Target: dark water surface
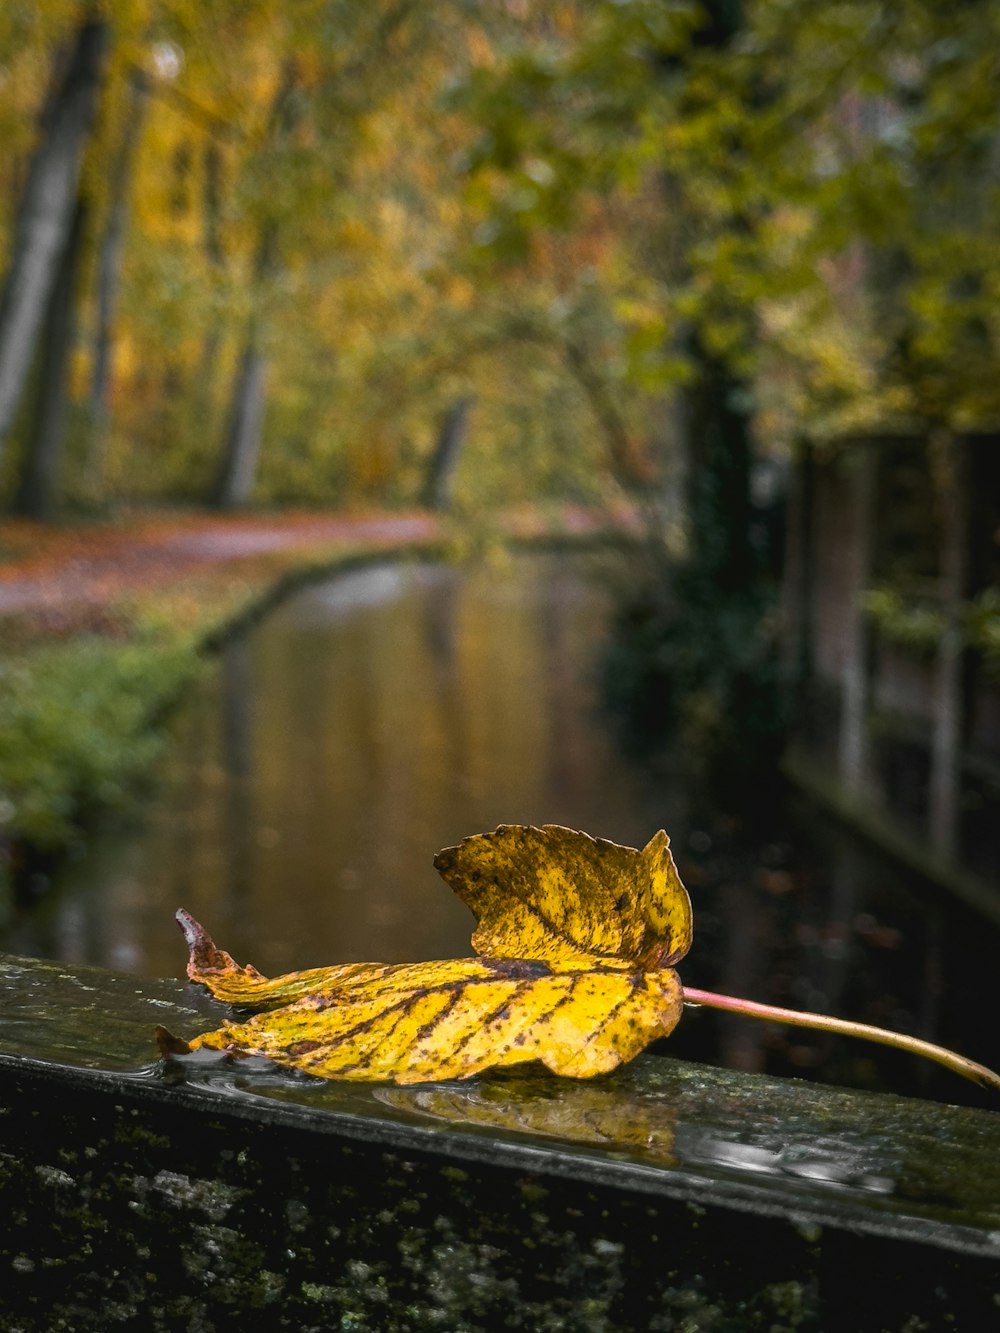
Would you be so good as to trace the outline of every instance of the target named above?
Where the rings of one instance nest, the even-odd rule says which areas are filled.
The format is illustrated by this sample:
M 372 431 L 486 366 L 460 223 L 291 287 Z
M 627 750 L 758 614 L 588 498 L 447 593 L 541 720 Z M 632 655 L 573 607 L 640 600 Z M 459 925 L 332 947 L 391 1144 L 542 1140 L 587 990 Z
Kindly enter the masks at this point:
M 156 976 L 182 974 L 185 953 L 172 914 L 183 904 L 242 962 L 251 961 L 266 974 L 349 960 L 402 961 L 467 954 L 471 917 L 432 870 L 435 850 L 501 823 L 561 823 L 635 846 L 666 826 L 695 906 L 695 946 L 681 973 L 690 984 L 912 1031 L 1000 1067 L 1000 1034 L 995 1020 L 1000 934 L 761 774 L 772 800 L 724 817 L 696 789 L 681 753 L 670 756 L 655 775 L 627 761 L 598 705 L 597 665 L 611 610 L 608 557 L 531 556 L 471 569 L 384 565 L 346 574 L 296 595 L 235 644 L 179 710 L 159 790 L 131 828 L 101 834 L 0 943 L 10 951 Z M 730 1065 L 991 1105 L 991 1099 L 944 1071 L 887 1050 L 690 1010 L 669 1043 L 676 1054 Z

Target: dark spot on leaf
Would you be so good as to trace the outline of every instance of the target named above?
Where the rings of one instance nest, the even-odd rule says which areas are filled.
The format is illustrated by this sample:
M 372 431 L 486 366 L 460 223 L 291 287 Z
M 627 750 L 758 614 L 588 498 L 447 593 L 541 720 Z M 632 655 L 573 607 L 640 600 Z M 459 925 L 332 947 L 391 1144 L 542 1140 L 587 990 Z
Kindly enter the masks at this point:
M 502 959 L 490 962 L 491 969 L 496 976 L 516 980 L 533 980 L 553 975 L 552 969 L 548 963 L 539 960 Z

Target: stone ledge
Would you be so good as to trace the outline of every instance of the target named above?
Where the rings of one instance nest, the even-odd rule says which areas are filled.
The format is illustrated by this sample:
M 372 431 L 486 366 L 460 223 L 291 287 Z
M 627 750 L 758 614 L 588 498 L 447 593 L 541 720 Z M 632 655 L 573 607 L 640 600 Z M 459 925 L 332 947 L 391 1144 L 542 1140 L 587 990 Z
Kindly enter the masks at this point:
M 0 1187 L 11 1236 L 0 1241 L 0 1309 L 12 1330 L 222 1328 L 260 1308 L 273 1329 L 660 1329 L 992 1327 L 1000 1297 L 1000 1115 L 744 1075 L 649 1056 L 608 1078 L 580 1084 L 529 1073 L 417 1088 L 322 1083 L 289 1075 L 259 1061 L 230 1062 L 213 1054 L 156 1066 L 150 1036 L 155 1021 L 187 1032 L 214 1024 L 217 1008 L 188 986 L 12 958 L 0 959 Z

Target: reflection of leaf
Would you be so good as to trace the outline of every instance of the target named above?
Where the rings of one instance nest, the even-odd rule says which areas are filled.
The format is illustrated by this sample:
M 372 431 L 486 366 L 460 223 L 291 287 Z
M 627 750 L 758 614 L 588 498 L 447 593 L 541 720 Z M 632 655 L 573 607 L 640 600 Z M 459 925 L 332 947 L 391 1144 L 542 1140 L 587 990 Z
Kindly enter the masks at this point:
M 558 1095 L 532 1077 L 515 1075 L 492 1082 L 478 1082 L 464 1086 L 376 1090 L 379 1099 L 398 1109 L 439 1119 L 451 1125 L 469 1124 L 514 1131 L 619 1150 L 638 1150 L 666 1163 L 673 1160 L 676 1113 L 670 1104 L 632 1093 L 618 1086 L 606 1087 L 598 1083 L 572 1084 L 560 1088 Z
M 680 981 L 668 965 L 686 953 L 691 937 L 691 908 L 671 858 L 666 833 L 658 833 L 641 853 L 551 825 L 540 829 L 503 826 L 493 834 L 475 837 L 437 855 L 436 866 L 478 919 L 474 945 L 482 951 L 480 958 L 400 965 L 352 964 L 267 980 L 251 967 L 239 967 L 186 913 L 178 913 L 190 947 L 188 976 L 206 985 L 216 998 L 263 1012 L 199 1038 L 190 1045 L 261 1054 L 320 1076 L 410 1083 L 468 1077 L 487 1068 L 538 1060 L 558 1074 L 584 1078 L 612 1069 L 676 1026 L 683 1005 Z M 177 1039 L 159 1034 L 164 1051 L 177 1051 Z

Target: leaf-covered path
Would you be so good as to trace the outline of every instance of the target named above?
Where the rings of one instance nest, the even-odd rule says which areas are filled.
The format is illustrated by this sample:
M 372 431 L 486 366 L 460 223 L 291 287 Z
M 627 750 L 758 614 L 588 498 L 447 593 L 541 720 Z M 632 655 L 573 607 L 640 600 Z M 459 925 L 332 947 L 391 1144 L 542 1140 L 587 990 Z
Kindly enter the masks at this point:
M 261 558 L 281 555 L 335 561 L 341 554 L 413 547 L 444 538 L 450 529 L 448 521 L 425 511 L 329 513 L 293 511 L 255 515 L 179 515 L 147 517 L 115 524 L 57 527 L 23 521 L 7 521 L 0 530 L 0 616 L 35 616 L 52 622 L 53 631 L 72 628 L 68 623 L 129 596 L 184 581 L 205 572 L 248 572 Z M 526 537 L 562 533 L 580 536 L 614 526 L 631 526 L 632 516 L 625 511 L 596 511 L 565 505 L 547 513 L 532 508 L 506 513 L 497 526 L 504 535 Z
M 106 604 L 127 593 L 185 578 L 207 566 L 230 565 L 236 568 L 253 556 L 326 547 L 334 558 L 340 548 L 396 546 L 433 539 L 441 534 L 440 520 L 427 513 L 340 515 L 297 512 L 256 516 L 180 516 L 140 520 L 130 524 L 59 528 L 21 522 L 5 525 L 2 538 L 6 559 L 0 566 L 0 615 Z

